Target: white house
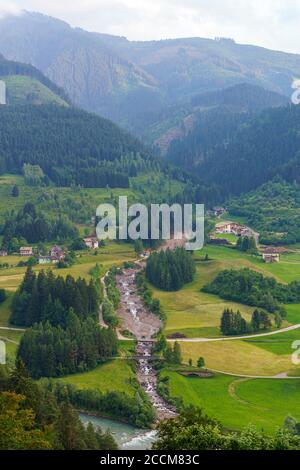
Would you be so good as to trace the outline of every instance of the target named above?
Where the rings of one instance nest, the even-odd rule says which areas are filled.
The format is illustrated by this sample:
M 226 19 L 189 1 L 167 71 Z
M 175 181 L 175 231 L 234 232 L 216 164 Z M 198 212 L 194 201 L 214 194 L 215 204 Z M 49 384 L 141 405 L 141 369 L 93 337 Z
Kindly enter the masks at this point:
M 97 238 L 95 237 L 87 237 L 83 240 L 87 248 L 94 249 L 98 248 L 99 246 L 99 242 Z

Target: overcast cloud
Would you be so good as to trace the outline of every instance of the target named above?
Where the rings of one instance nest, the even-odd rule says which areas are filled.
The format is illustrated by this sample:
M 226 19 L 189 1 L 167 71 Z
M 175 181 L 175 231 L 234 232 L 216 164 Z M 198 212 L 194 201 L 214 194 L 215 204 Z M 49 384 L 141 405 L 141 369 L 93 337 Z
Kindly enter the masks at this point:
M 16 14 L 22 10 L 36 11 L 62 19 L 74 26 L 78 26 L 87 30 L 125 36 L 133 40 L 143 40 L 198 36 L 212 38 L 219 36 L 234 38 L 237 42 L 260 45 L 268 48 L 300 53 L 299 31 L 300 27 L 300 0 L 11 0 L 0 0 L 0 16 L 7 12 Z

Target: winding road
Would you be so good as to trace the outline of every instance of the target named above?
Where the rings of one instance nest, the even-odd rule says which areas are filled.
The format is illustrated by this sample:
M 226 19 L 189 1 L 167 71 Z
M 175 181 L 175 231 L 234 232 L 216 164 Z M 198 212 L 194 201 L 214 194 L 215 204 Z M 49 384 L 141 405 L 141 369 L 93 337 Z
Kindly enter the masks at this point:
M 199 343 L 203 342 L 207 342 L 228 341 L 241 340 L 257 338 L 272 336 L 283 333 L 295 330 L 300 329 L 300 324 L 295 324 L 297 325 L 292 325 L 288 327 L 274 331 L 259 334 L 239 336 L 226 337 L 214 338 L 182 338 L 176 340 L 180 342 L 193 342 L 191 343 L 199 342 Z M 173 339 L 171 339 L 167 340 L 171 342 L 177 341 Z

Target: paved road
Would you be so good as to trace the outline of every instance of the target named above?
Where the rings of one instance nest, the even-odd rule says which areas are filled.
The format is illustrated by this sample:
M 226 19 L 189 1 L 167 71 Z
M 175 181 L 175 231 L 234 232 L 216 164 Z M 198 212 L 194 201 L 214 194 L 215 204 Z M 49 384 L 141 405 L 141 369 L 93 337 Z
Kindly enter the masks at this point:
M 209 372 L 210 371 L 217 373 L 234 377 L 250 379 L 266 379 L 289 380 L 299 380 L 300 378 L 300 377 L 296 377 L 288 376 L 287 373 L 281 373 L 274 376 L 269 376 L 249 375 L 226 372 L 209 368 Z
M 5 327 L 0 327 L 0 330 L 13 331 L 20 332 L 24 332 L 27 330 L 19 328 Z
M 272 336 L 282 333 L 283 333 L 295 330 L 300 329 L 300 324 L 296 324 L 282 329 L 270 332 L 252 335 L 244 336 L 220 337 L 222 338 L 180 338 L 176 340 L 180 342 L 207 342 L 228 341 L 240 340 L 258 338 Z M 175 339 L 169 339 L 167 340 L 172 342 L 176 341 Z

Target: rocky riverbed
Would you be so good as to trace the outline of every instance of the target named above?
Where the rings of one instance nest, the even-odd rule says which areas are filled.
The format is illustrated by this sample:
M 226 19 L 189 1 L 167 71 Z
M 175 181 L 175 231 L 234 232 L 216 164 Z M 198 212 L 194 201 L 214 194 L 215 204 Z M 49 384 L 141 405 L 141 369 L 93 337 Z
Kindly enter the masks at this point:
M 122 329 L 130 331 L 138 340 L 136 351 L 137 369 L 137 375 L 139 382 L 149 397 L 153 405 L 157 412 L 157 417 L 158 421 L 176 416 L 176 410 L 163 399 L 159 395 L 157 391 L 157 375 L 152 363 L 153 359 L 152 354 L 154 343 L 153 337 L 160 329 L 162 325 L 160 318 L 145 307 L 142 298 L 139 296 L 136 284 L 136 274 L 143 268 L 138 264 L 135 268 L 125 269 L 116 277 L 117 285 L 120 291 L 121 295 L 120 307 L 118 311 L 118 315 L 122 323 Z

